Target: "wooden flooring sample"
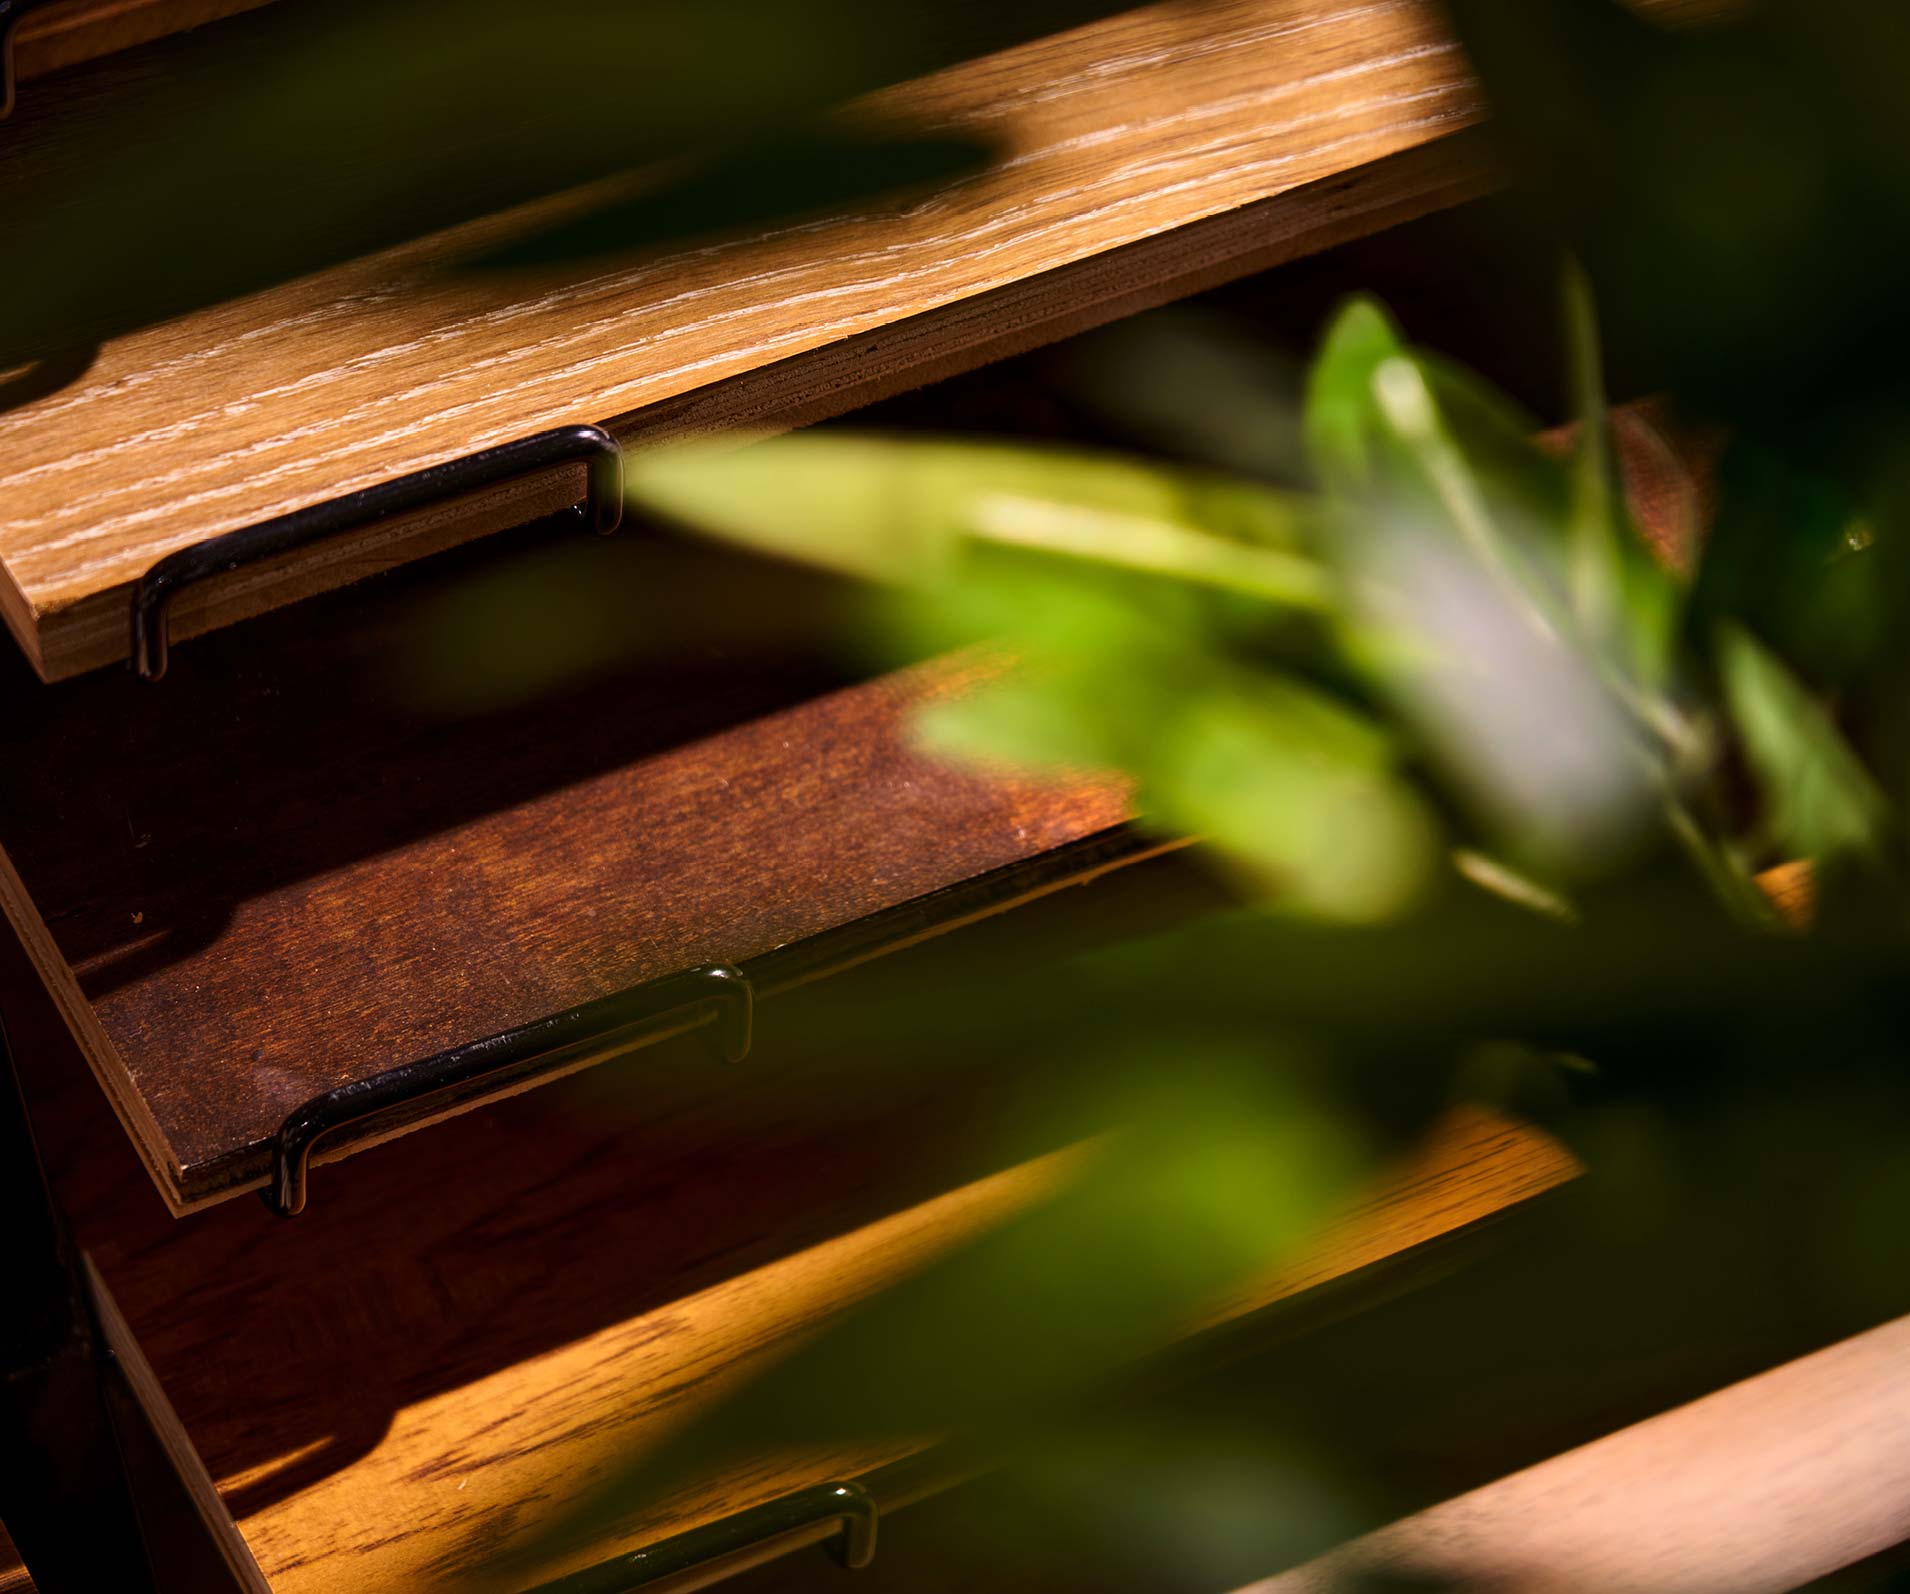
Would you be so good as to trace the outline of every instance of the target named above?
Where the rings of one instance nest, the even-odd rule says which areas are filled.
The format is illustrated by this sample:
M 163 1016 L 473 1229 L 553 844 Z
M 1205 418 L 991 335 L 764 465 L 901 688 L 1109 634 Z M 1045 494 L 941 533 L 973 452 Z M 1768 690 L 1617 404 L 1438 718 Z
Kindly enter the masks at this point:
M 963 772 L 913 751 L 906 726 L 911 706 L 989 667 L 974 660 L 862 681 L 797 649 L 771 652 L 776 615 L 815 613 L 828 585 L 796 572 L 636 535 L 529 547 L 520 566 L 479 563 L 476 589 L 450 588 L 453 604 L 479 601 L 468 634 L 411 599 L 444 573 L 422 566 L 370 589 L 341 594 L 210 639 L 158 690 L 119 672 L 47 689 L 14 661 L 4 699 L 11 767 L 0 789 L 0 897 L 172 1205 L 185 1209 L 261 1182 L 275 1129 L 291 1109 L 332 1088 L 701 964 L 742 964 L 763 993 L 1137 853 L 1123 791 L 1110 784 L 1059 785 Z M 532 659 L 595 625 L 629 648 L 594 684 L 486 712 L 406 707 L 410 652 L 424 646 L 461 691 L 511 639 L 487 601 L 520 605 L 556 568 L 572 575 L 527 646 Z M 579 607 L 584 588 L 610 603 Z
M 1043 39 L 872 96 L 867 109 L 988 137 L 1007 155 L 983 174 L 902 209 L 798 225 L 645 258 L 501 274 L 446 272 L 447 262 L 563 210 L 562 201 L 475 225 L 109 341 L 82 376 L 0 417 L 0 609 L 38 671 L 52 680 L 125 658 L 132 584 L 162 556 L 241 527 L 562 423 L 604 423 L 626 444 L 720 426 L 796 424 L 1359 235 L 1481 191 L 1486 163 L 1471 140 L 1444 137 L 1478 118 L 1480 103 L 1463 63 L 1422 0 L 1175 0 Z M 302 573 L 295 562 L 271 582 L 211 602 L 202 623 L 219 624 L 359 572 L 353 565 Z M 394 538 L 379 557 L 407 556 Z

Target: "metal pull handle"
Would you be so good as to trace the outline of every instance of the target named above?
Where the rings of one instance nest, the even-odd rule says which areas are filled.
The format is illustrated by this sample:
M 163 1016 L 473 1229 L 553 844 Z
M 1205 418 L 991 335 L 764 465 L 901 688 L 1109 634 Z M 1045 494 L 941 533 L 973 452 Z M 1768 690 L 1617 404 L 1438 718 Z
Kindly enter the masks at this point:
M 841 1526 L 830 1545 L 841 1565 L 854 1571 L 870 1566 L 875 1553 L 879 1516 L 875 1500 L 863 1486 L 854 1482 L 835 1482 L 812 1486 L 528 1590 L 524 1594 L 624 1594 L 743 1553 L 782 1536 L 832 1522 Z
M 349 1127 L 358 1127 L 493 1076 L 524 1069 L 526 1078 L 543 1077 L 610 1043 L 635 1039 L 693 1013 L 714 1008 L 716 1051 L 728 1063 L 742 1062 L 751 1048 L 754 1003 L 752 985 L 744 974 L 729 965 L 710 965 L 680 973 L 333 1089 L 295 1108 L 283 1121 L 274 1138 L 271 1183 L 261 1195 L 278 1216 L 292 1218 L 305 1208 L 311 1155 L 320 1139 Z
M 145 680 L 162 678 L 169 659 L 171 606 L 189 587 L 395 516 L 423 510 L 448 499 L 492 487 L 557 466 L 582 462 L 588 469 L 587 495 L 576 511 L 583 523 L 600 533 L 614 530 L 621 520 L 623 501 L 621 449 L 615 439 L 599 426 L 579 425 L 558 428 L 424 469 L 209 539 L 161 558 L 138 580 L 132 597 L 130 654 L 135 672 Z

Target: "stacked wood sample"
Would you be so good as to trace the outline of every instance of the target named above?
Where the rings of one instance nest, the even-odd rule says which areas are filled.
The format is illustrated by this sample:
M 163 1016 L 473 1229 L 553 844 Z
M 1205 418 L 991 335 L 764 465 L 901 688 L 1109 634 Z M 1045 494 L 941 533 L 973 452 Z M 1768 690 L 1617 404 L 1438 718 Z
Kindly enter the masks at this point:
M 0 610 L 37 669 L 50 680 L 125 658 L 132 584 L 168 552 L 562 422 L 605 423 L 626 444 L 727 425 L 784 425 L 811 419 L 1377 228 L 1477 191 L 1485 179 L 1477 148 L 1444 138 L 1478 116 L 1478 99 L 1457 54 L 1419 0 L 1322 8 L 1311 0 L 1217 0 L 1146 7 L 951 69 L 872 98 L 868 111 L 981 134 L 1007 152 L 988 172 L 919 203 L 631 260 L 595 260 L 528 273 L 446 273 L 446 264 L 564 210 L 562 201 L 474 225 L 110 341 L 75 381 L 0 415 Z M 318 549 L 183 609 L 181 635 L 231 620 L 416 553 L 388 529 L 376 549 Z M 476 514 L 430 531 L 428 545 L 492 528 Z

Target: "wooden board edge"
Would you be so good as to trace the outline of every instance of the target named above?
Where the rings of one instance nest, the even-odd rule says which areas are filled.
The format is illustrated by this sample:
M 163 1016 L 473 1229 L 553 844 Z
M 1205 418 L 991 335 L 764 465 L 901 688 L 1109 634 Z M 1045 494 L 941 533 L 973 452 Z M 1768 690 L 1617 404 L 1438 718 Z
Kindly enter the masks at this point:
M 1493 192 L 1501 184 L 1483 131 L 1466 127 L 1344 172 L 1078 260 L 641 408 L 601 424 L 627 446 L 663 444 L 735 429 L 761 433 L 799 428 L 1009 358 L 1210 289 L 1350 243 Z M 1070 306 L 1059 314 L 1047 310 L 1048 301 Z
M 54 941 L 4 848 L 0 848 L 0 908 L 45 990 L 49 994 L 147 1170 L 169 1212 L 177 1218 L 187 1210 L 181 1195 L 178 1165 L 166 1136 L 150 1113 L 123 1059 L 101 1026 L 72 969 Z
M 271 1588 L 244 1538 L 223 1503 L 190 1436 L 184 1428 L 90 1256 L 82 1256 L 105 1340 L 133 1395 L 199 1517 L 204 1522 L 234 1578 L 235 1585 L 249 1594 L 271 1594 Z
M 1361 1576 L 1386 1573 L 1440 1587 L 1518 1587 L 1659 1589 L 1675 1594 L 1727 1589 L 1792 1589 L 1826 1578 L 1905 1542 L 1901 1482 L 1910 1469 L 1903 1417 L 1910 1414 L 1910 1396 L 1900 1370 L 1910 1346 L 1910 1319 L 1898 1318 L 1709 1392 L 1547 1458 L 1376 1530 L 1239 1594 L 1326 1594 Z
M 42 651 L 42 634 L 39 618 L 10 568 L 0 561 L 0 617 L 36 674 L 44 681 L 49 680 Z
M 292 554 L 250 565 L 194 585 L 174 604 L 168 632 L 174 641 L 189 639 L 373 577 L 474 541 L 546 519 L 584 500 L 587 489 L 584 465 L 557 465 L 391 519 L 366 530 L 324 539 Z M 125 662 L 129 658 L 134 583 L 122 583 L 41 616 L 31 657 L 42 680 L 50 684 Z

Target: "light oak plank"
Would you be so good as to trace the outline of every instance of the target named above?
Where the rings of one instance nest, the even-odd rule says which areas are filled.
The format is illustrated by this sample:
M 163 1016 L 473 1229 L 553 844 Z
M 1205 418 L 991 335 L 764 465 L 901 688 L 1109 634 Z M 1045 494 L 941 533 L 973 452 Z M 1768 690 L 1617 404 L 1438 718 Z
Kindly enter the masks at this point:
M 163 554 L 238 527 L 559 423 L 604 422 L 629 443 L 728 424 L 783 425 L 854 404 L 1472 195 L 1488 181 L 1478 149 L 1439 141 L 1478 118 L 1480 101 L 1457 53 L 1420 0 L 1219 0 L 1152 6 L 964 65 L 871 98 L 867 109 L 987 133 L 1008 155 L 987 173 L 904 209 L 800 225 L 642 260 L 504 277 L 442 272 L 446 259 L 530 222 L 530 214 L 487 222 L 113 341 L 79 381 L 0 417 L 0 608 L 38 670 L 54 679 L 123 658 L 130 585 Z M 219 623 L 287 595 L 257 588 L 207 619 Z M 346 579 L 348 563 L 307 585 Z

